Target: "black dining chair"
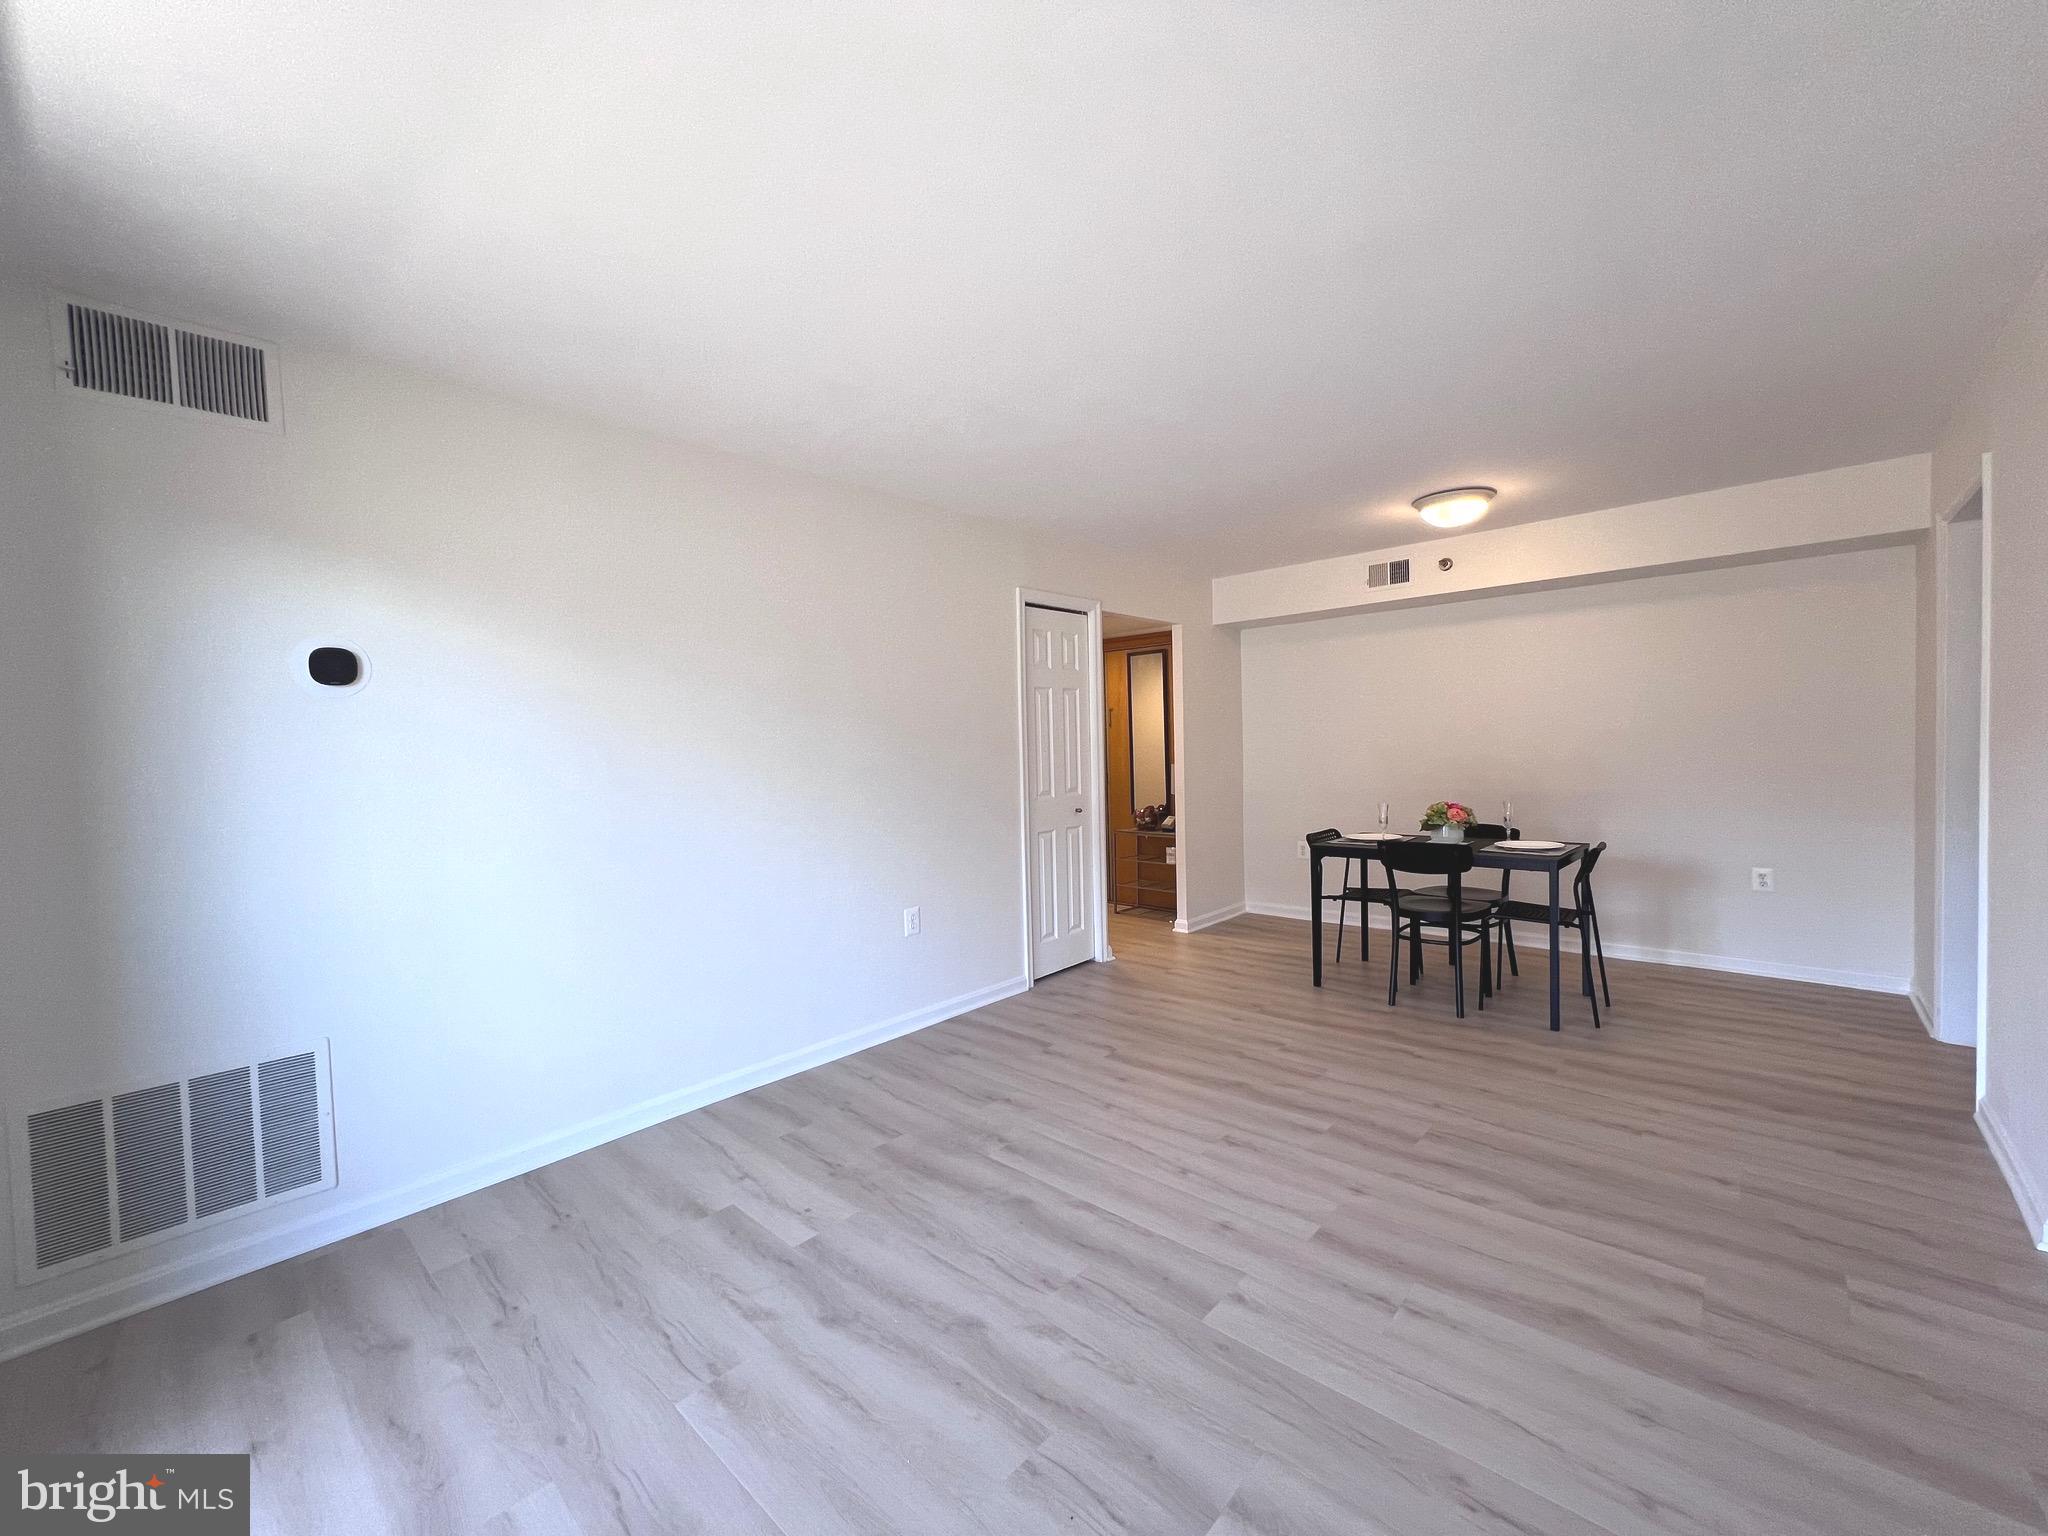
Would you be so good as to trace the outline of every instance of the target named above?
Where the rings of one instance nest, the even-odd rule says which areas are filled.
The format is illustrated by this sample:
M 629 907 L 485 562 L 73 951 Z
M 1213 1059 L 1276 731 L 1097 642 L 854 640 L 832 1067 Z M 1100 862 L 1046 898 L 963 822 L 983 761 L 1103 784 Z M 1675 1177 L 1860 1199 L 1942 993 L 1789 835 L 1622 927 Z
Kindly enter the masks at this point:
M 1582 989 L 1592 1006 L 1595 1028 L 1600 1027 L 1599 1010 L 1603 999 L 1608 1007 L 1612 1007 L 1593 889 L 1593 873 L 1608 845 L 1604 841 L 1589 848 L 1573 870 L 1571 908 L 1560 908 L 1559 926 L 1579 931 L 1582 960 Z M 1516 918 L 1548 926 L 1549 907 L 1541 903 L 1502 901 L 1501 919 Z M 1599 974 L 1599 996 L 1595 997 L 1591 971 L 1596 963 Z
M 1347 904 L 1357 903 L 1360 914 L 1362 960 L 1370 961 L 1368 905 L 1376 903 L 1385 905 L 1385 894 L 1372 890 L 1369 859 L 1362 855 L 1345 856 L 1337 893 L 1324 892 L 1324 903 L 1338 903 L 1336 961 L 1341 962 Z M 1334 840 L 1342 835 L 1337 828 L 1327 828 L 1307 834 L 1305 840 L 1312 844 Z M 1353 873 L 1354 863 L 1358 874 Z
M 1397 1004 L 1402 938 L 1408 940 L 1410 981 L 1420 981 L 1422 934 L 1424 927 L 1444 928 L 1451 953 L 1456 1016 L 1465 1017 L 1465 979 L 1463 951 L 1476 927 L 1481 960 L 1479 1002 L 1481 1011 L 1492 988 L 1489 960 L 1491 931 L 1501 903 L 1497 894 L 1465 889 L 1463 878 L 1473 867 L 1474 850 L 1466 843 L 1413 842 L 1381 843 L 1378 854 L 1386 874 L 1394 937 L 1389 970 L 1389 1006 Z M 1449 876 L 1441 897 L 1425 889 L 1403 889 L 1397 881 L 1400 874 Z
M 1495 991 L 1504 978 L 1502 973 L 1503 965 L 1507 967 L 1508 973 L 1518 977 L 1519 967 L 1511 924 L 1503 912 L 1498 921 L 1501 942 L 1494 947 L 1492 964 Z M 1499 824 L 1468 824 L 1466 831 L 1467 839 L 1493 840 L 1520 839 L 1520 829 Z M 1511 870 L 1502 870 L 1498 895 L 1504 904 L 1511 900 Z M 1446 886 L 1424 887 L 1427 894 L 1438 896 L 1448 895 Z

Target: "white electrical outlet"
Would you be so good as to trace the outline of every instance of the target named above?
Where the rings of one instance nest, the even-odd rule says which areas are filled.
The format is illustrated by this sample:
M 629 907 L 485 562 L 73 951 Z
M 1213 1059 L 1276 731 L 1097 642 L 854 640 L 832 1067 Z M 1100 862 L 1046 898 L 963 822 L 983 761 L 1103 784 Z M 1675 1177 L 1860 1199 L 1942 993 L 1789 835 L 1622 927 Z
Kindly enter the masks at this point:
M 1752 867 L 1752 890 L 1758 892 L 1775 892 L 1774 870 L 1767 867 Z
M 1298 858 L 1306 861 L 1309 857 L 1309 845 L 1306 840 L 1302 840 L 1297 843 Z
M 921 931 L 921 908 L 916 905 L 903 909 L 903 933 L 905 937 L 917 936 Z

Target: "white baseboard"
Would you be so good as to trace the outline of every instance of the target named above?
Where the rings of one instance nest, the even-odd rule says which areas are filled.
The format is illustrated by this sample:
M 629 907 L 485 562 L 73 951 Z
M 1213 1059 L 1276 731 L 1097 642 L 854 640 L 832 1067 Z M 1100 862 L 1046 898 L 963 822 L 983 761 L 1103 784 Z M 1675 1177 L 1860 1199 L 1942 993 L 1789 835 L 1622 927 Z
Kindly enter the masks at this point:
M 1916 1014 L 1929 1036 L 1937 1040 L 1941 1039 L 1932 1008 L 1916 983 L 1909 987 L 1908 995 Z
M 978 1009 L 1027 990 L 1026 978 L 1019 976 L 638 1103 L 529 1142 L 469 1161 L 401 1187 L 337 1204 L 314 1199 L 300 1203 L 308 1213 L 283 1225 L 207 1247 L 0 1320 L 0 1362 L 10 1359 L 512 1178 L 688 1112 Z
M 1312 915 L 1307 904 L 1282 904 L 1255 902 L 1247 902 L 1244 910 L 1252 914 L 1287 918 L 1307 922 Z M 1367 909 L 1373 928 L 1384 930 L 1390 927 L 1390 918 L 1385 907 L 1375 905 Z M 1357 924 L 1356 912 L 1347 908 L 1346 917 L 1346 928 L 1355 928 Z M 1325 913 L 1325 924 L 1334 931 L 1335 921 L 1333 913 Z
M 2048 1191 L 2038 1185 L 2018 1158 L 2004 1129 L 1988 1102 L 1980 1102 L 1976 1114 L 1976 1122 L 2019 1207 L 2030 1239 L 2043 1251 L 2048 1251 Z
M 1969 1032 L 1960 1038 L 1943 1032 L 1936 1009 L 1916 982 L 1910 988 L 1909 995 L 1916 1013 L 1930 1037 L 1940 1043 L 1975 1049 L 1975 1019 L 1969 1021 Z
M 1200 931 L 1245 914 L 1247 910 L 1246 904 L 1240 902 L 1210 912 L 1192 919 L 1176 919 L 1172 928 L 1177 933 L 1188 934 Z
M 1908 976 L 1852 971 L 1608 942 L 1604 948 L 1607 958 L 1677 966 L 1768 978 L 1808 982 L 1897 995 L 1909 994 L 1912 982 Z M 1307 906 L 1252 902 L 1246 907 L 1251 913 L 1306 921 L 1311 917 Z M 1383 907 L 1368 908 L 1372 927 L 1385 932 L 1391 921 Z M 1578 954 L 1578 934 L 1566 929 L 1559 937 L 1562 951 Z M 1541 926 L 1517 922 L 1516 931 L 1519 949 L 1531 947 L 1523 936 L 1531 932 L 1541 933 Z M 1356 917 L 1347 913 L 1347 926 L 1356 926 Z M 1334 918 L 1326 914 L 1325 923 L 1334 929 Z

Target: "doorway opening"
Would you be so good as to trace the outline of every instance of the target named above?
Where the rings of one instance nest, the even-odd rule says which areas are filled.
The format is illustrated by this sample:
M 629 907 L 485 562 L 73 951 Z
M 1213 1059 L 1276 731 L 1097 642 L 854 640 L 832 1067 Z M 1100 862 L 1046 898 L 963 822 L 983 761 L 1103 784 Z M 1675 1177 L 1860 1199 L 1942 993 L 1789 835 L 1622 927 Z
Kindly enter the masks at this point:
M 1936 527 L 1938 699 L 1937 718 L 1937 786 L 1936 1033 L 1943 1040 L 1976 1045 L 1979 1097 L 1984 1076 L 1985 874 L 1988 823 L 1985 704 L 1989 622 L 1985 492 L 1980 483 Z
M 1103 867 L 1113 913 L 1148 915 L 1173 924 L 1181 916 L 1184 877 L 1180 857 L 1176 689 L 1178 661 L 1173 625 L 1129 614 L 1103 614 L 1103 721 L 1107 838 Z

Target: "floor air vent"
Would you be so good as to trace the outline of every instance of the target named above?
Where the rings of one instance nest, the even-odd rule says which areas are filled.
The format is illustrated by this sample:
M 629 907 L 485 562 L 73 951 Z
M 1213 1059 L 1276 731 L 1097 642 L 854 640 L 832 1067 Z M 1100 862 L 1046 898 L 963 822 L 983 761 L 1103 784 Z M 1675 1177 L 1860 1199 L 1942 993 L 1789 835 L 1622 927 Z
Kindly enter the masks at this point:
M 52 302 L 59 388 L 88 390 L 107 397 L 197 412 L 273 429 L 279 426 L 274 350 L 265 344 L 170 324 L 110 307 L 61 298 Z
M 88 1264 L 148 1242 L 294 1196 L 334 1186 L 330 1089 L 324 1047 L 214 1072 L 25 1110 L 14 1115 L 14 1187 L 20 1276 L 24 1284 Z

